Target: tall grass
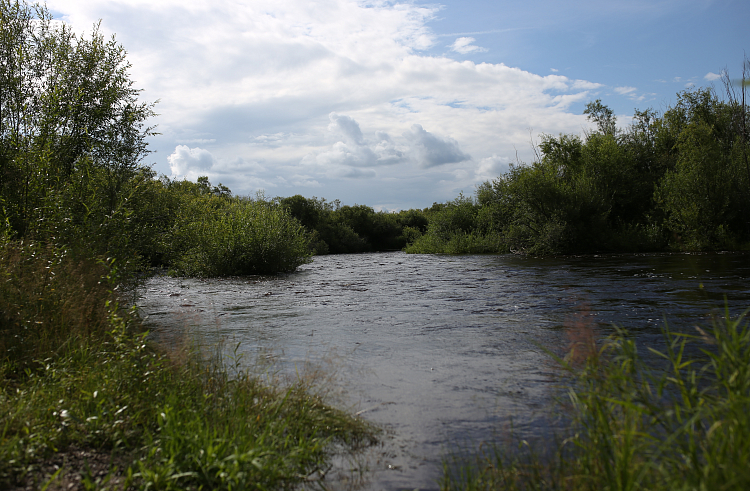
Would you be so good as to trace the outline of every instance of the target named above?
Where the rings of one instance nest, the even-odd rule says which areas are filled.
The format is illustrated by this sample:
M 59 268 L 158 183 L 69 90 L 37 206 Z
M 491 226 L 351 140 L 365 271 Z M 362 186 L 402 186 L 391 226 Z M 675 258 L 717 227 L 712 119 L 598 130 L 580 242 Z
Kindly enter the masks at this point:
M 442 489 L 523 489 L 634 490 L 638 489 L 721 490 L 750 489 L 750 329 L 745 315 L 732 319 L 728 312 L 694 335 L 671 332 L 666 324 L 663 329 L 665 350 L 648 349 L 660 362 L 647 364 L 634 339 L 620 328 L 599 347 L 589 344 L 582 365 L 574 362 L 581 350 L 557 361 L 573 378 L 567 400 L 561 402 L 561 409 L 570 413 L 572 421 L 567 433 L 558 436 L 553 449 L 542 457 L 527 446 L 490 445 L 470 462 L 456 466 L 446 465 Z
M 0 284 L 0 340 L 3 356 L 0 366 L 0 489 L 21 485 L 39 489 L 49 484 L 57 485 L 76 473 L 89 490 L 110 486 L 116 476 L 119 489 L 284 489 L 323 476 L 335 451 L 352 451 L 375 440 L 376 431 L 371 425 L 329 405 L 303 380 L 282 384 L 253 375 L 238 362 L 228 367 L 224 359 L 193 352 L 178 356 L 150 343 L 135 312 L 118 307 L 113 266 L 77 259 L 63 252 L 5 242 L 3 252 L 3 280 Z M 57 473 L 49 473 L 45 464 L 61 455 L 71 455 L 74 449 L 85 449 L 112 462 L 106 477 L 94 479 L 87 471 L 88 462 L 76 464 L 73 458 Z
M 39 243 L 3 241 L 0 245 L 0 356 L 7 370 L 11 366 L 13 374 L 21 374 L 37 360 L 59 355 L 68 345 L 76 345 L 83 338 L 96 338 L 108 330 L 110 302 L 114 300 L 112 289 L 117 278 L 111 262 L 79 258 L 70 251 Z

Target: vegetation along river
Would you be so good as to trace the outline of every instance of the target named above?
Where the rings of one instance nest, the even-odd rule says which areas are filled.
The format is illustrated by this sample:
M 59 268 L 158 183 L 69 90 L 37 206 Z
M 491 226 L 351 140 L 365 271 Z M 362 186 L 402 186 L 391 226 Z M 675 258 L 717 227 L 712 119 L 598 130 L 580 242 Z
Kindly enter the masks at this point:
M 390 438 L 368 462 L 367 487 L 373 489 L 434 488 L 442 470 L 442 458 L 457 445 L 467 448 L 510 432 L 527 439 L 547 435 L 556 418 L 548 409 L 560 385 L 559 372 L 542 347 L 561 351 L 587 334 L 607 335 L 613 322 L 630 330 L 643 345 L 658 345 L 665 315 L 674 329 L 690 329 L 722 309 L 726 298 L 734 314 L 750 306 L 750 255 L 734 254 L 693 255 L 687 254 L 623 255 L 535 258 L 510 255 L 456 256 L 414 255 L 395 253 L 320 256 L 294 273 L 270 277 L 243 277 L 220 279 L 150 278 L 140 291 L 138 305 L 154 335 L 168 342 L 188 338 L 233 352 L 235 347 L 249 360 L 270 359 L 275 370 L 292 374 L 304 372 L 308 364 L 326 367 L 322 373 L 339 376 L 332 386 L 344 389 L 336 397 L 355 411 L 387 428 Z

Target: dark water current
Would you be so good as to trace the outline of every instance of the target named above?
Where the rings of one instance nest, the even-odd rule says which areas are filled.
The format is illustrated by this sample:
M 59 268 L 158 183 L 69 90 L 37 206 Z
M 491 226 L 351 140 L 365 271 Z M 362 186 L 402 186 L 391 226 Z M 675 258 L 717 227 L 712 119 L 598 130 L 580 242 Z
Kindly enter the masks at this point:
M 310 366 L 324 366 L 323 374 L 337 375 L 338 401 L 387 428 L 391 437 L 363 462 L 370 469 L 363 477 L 366 489 L 437 488 L 442 456 L 460 446 L 469 448 L 512 431 L 521 438 L 547 437 L 557 415 L 550 413 L 550 402 L 560 388 L 560 373 L 540 346 L 561 350 L 590 332 L 606 336 L 614 322 L 632 331 L 643 345 L 658 346 L 665 315 L 674 329 L 689 330 L 723 308 L 725 296 L 734 314 L 750 306 L 750 254 L 589 256 L 539 259 L 513 256 L 447 256 L 389 253 L 316 257 L 313 262 L 288 275 L 205 280 L 158 277 L 150 279 L 140 291 L 138 303 L 154 335 L 169 343 L 187 337 L 209 345 L 221 342 L 228 352 L 236 346 L 249 359 L 268 359 L 276 372 L 303 373 Z

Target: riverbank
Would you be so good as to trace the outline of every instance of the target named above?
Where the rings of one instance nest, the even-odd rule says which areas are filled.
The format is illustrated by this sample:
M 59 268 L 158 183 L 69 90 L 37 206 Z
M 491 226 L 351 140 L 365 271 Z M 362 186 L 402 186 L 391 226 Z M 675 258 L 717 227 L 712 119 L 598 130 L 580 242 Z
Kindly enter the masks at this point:
M 228 366 L 225 359 L 184 346 L 161 347 L 148 340 L 137 313 L 118 304 L 119 281 L 114 264 L 78 259 L 59 251 L 35 245 L 6 243 L 2 252 L 0 352 L 4 353 L 0 370 L 0 485 L 10 489 L 231 489 L 288 487 L 296 483 L 323 478 L 335 453 L 347 453 L 374 442 L 378 431 L 370 424 L 328 404 L 312 384 L 301 379 L 284 384 L 251 374 L 237 359 Z

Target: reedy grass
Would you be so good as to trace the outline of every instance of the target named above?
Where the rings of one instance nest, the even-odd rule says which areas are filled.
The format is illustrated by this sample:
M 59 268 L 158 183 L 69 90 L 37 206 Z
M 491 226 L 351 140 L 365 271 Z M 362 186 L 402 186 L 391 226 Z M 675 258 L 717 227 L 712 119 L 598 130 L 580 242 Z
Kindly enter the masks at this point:
M 120 308 L 106 275 L 106 263 L 98 268 L 39 246 L 31 260 L 28 249 L 7 242 L 4 246 L 4 281 L 0 287 L 3 317 L 0 339 L 4 346 L 0 383 L 0 487 L 31 485 L 41 488 L 62 477 L 42 473 L 45 462 L 76 447 L 112 456 L 111 475 L 97 481 L 84 469 L 63 469 L 64 473 L 81 472 L 83 486 L 93 490 L 112 486 L 111 477 L 117 473 L 121 488 L 150 489 L 288 489 L 325 472 L 334 451 L 351 451 L 375 441 L 376 429 L 371 425 L 331 406 L 303 379 L 283 384 L 251 374 L 237 361 L 229 367 L 221 357 L 207 357 L 195 350 L 176 356 L 148 340 L 135 312 Z M 92 307 L 80 308 L 80 316 L 63 317 L 59 309 L 75 306 L 77 300 Z M 67 274 L 42 275 L 55 256 Z M 85 290 L 92 283 L 104 287 Z
M 745 314 L 733 319 L 726 310 L 724 317 L 715 319 L 708 328 L 698 328 L 697 334 L 673 333 L 665 322 L 663 332 L 666 348 L 662 351 L 648 348 L 661 362 L 648 364 L 639 353 L 635 340 L 623 329 L 618 329 L 599 346 L 592 344 L 583 347 L 586 355 L 579 365 L 581 352 L 572 351 L 564 358 L 557 358 L 560 365 L 572 378 L 567 400 L 560 400 L 560 409 L 570 414 L 571 422 L 567 431 L 555 439 L 552 449 L 542 456 L 527 445 L 487 444 L 471 460 L 446 461 L 442 489 L 508 489 L 633 490 L 639 489 L 718 490 L 750 489 L 750 333 Z

